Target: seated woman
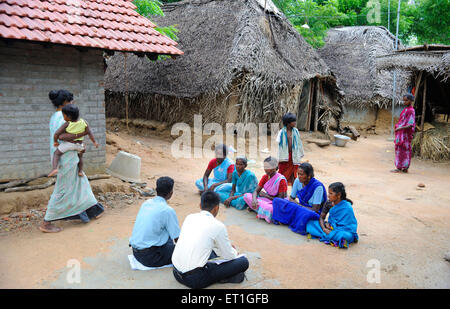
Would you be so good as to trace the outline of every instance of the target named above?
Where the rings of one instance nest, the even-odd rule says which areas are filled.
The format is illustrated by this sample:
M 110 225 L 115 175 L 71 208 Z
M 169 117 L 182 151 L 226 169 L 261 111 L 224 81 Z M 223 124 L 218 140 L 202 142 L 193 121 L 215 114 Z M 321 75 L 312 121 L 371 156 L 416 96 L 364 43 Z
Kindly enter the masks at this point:
M 307 223 L 306 230 L 311 236 L 320 238 L 321 241 L 336 247 L 343 248 L 347 248 L 350 243 L 358 241 L 357 227 L 357 223 L 352 206 L 353 202 L 346 197 L 346 193 L 344 185 L 338 181 L 330 185 L 328 191 L 328 200 L 321 213 L 319 220 L 311 220 Z M 324 221 L 328 213 L 328 222 Z
M 300 165 L 298 171 L 298 177 L 294 182 L 289 200 L 285 199 L 275 198 L 273 202 L 273 220 L 280 223 L 289 225 L 290 229 L 295 232 L 304 235 L 306 234 L 306 225 L 309 220 L 314 219 L 318 220 L 323 205 L 327 200 L 327 193 L 323 184 L 314 177 L 314 171 L 312 165 L 306 162 Z M 299 203 L 295 202 L 298 197 Z
M 257 218 L 265 219 L 268 223 L 272 223 L 272 215 L 273 209 L 272 202 L 275 197 L 284 199 L 287 195 L 287 181 L 284 176 L 277 172 L 278 168 L 278 160 L 273 157 L 269 157 L 264 160 L 264 169 L 266 174 L 262 177 L 256 189 L 253 193 L 246 193 L 244 196 L 244 200 L 249 207 L 249 210 L 253 210 L 257 212 Z
M 231 186 L 232 174 L 235 168 L 233 163 L 227 156 L 227 149 L 226 145 L 220 144 L 215 147 L 215 158 L 210 161 L 204 173 L 203 178 L 197 180 L 195 184 L 201 193 L 208 191 L 221 192 L 227 196 L 228 196 L 231 191 Z M 209 178 L 212 171 L 214 171 L 213 178 Z
M 258 182 L 255 174 L 251 171 L 246 169 L 247 165 L 247 161 L 246 157 L 242 156 L 236 158 L 235 170 L 232 175 L 232 186 L 231 193 L 227 196 L 222 192 L 218 192 L 222 203 L 228 207 L 232 206 L 239 210 L 241 210 L 247 207 L 247 205 L 243 197 L 245 193 L 252 193 L 256 189 Z

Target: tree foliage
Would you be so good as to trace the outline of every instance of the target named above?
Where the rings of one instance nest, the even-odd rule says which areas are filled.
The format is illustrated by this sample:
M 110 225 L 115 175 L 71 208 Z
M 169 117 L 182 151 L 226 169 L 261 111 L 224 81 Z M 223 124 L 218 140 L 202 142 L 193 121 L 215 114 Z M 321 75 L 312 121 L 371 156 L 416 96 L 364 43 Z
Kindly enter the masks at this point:
M 290 20 L 294 26 L 311 45 L 317 48 L 323 46 L 327 30 L 332 27 L 343 26 L 378 25 L 387 27 L 392 33 L 396 33 L 398 0 L 392 0 L 272 0 L 275 4 Z M 431 43 L 450 44 L 450 0 L 401 0 L 401 6 L 399 24 L 399 38 L 405 45 Z
M 133 3 L 137 7 L 136 11 L 141 15 L 147 18 L 151 19 L 152 16 L 165 16 L 161 8 L 163 3 L 157 0 L 134 0 Z M 176 25 L 170 25 L 172 26 L 160 27 L 156 26 L 155 30 L 168 37 L 175 41 L 179 39 L 176 34 L 179 30 L 176 27 Z M 167 2 L 175 2 L 175 0 L 168 0 Z
M 421 43 L 440 43 L 448 45 L 450 44 L 450 0 L 422 0 L 417 8 L 417 11 L 413 21 L 415 28 L 414 34 L 417 36 L 417 40 Z

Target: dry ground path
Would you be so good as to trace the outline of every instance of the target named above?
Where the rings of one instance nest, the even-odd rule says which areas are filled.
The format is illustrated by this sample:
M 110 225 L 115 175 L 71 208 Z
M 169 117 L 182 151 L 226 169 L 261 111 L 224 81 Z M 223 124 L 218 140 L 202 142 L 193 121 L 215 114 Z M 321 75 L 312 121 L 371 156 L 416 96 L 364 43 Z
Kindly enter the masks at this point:
M 227 225 L 230 238 L 240 252 L 248 254 L 250 265 L 245 283 L 241 285 L 214 285 L 210 288 L 450 288 L 450 263 L 443 258 L 450 249 L 450 164 L 413 160 L 409 174 L 393 174 L 388 171 L 393 168 L 393 144 L 384 136 L 373 135 L 349 142 L 344 149 L 333 145 L 323 148 L 310 144 L 305 146 L 305 159 L 314 165 L 316 177 L 327 185 L 338 180 L 346 184 L 348 197 L 352 199 L 358 223 L 359 243 L 353 245 L 347 250 L 334 248 L 291 232 L 288 227 L 271 225 L 247 212 L 221 206 L 218 218 Z M 0 288 L 184 288 L 173 279 L 170 269 L 146 271 L 131 271 L 127 259 L 129 253 L 128 240 L 141 202 L 137 202 L 127 207 L 108 210 L 101 219 L 85 224 L 74 222 L 60 222 L 65 231 L 57 234 L 44 234 L 35 229 L 15 232 L 0 236 Z M 199 197 L 194 184 L 194 180 L 201 177 L 209 158 L 173 160 L 169 151 L 172 140 L 156 136 L 139 136 L 108 132 L 108 139 L 116 144 L 107 146 L 107 164 L 111 162 L 119 148 L 137 154 L 142 158 L 142 179 L 153 187 L 158 176 L 168 175 L 176 180 L 174 196 L 170 203 L 176 211 L 181 225 L 186 215 L 199 210 Z M 81 262 L 81 283 L 69 284 L 66 279 L 68 273 L 67 260 L 75 259 Z M 374 267 L 368 267 L 373 260 L 380 262 L 380 283 L 369 283 L 366 276 Z M 251 169 L 260 177 L 263 173 L 261 166 L 263 155 Z M 423 190 L 416 187 L 419 183 L 425 183 Z

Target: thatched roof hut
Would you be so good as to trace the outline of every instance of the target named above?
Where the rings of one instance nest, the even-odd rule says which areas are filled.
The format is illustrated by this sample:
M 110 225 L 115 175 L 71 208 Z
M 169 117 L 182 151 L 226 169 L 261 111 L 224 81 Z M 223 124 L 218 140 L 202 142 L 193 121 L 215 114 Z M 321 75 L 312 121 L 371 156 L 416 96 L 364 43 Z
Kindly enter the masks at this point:
M 421 45 L 412 47 L 400 49 L 399 50 L 377 58 L 377 66 L 379 70 L 386 70 L 401 69 L 413 72 L 414 71 L 425 71 L 438 79 L 445 81 L 450 78 L 450 45 Z
M 331 117 L 339 118 L 341 110 L 337 103 L 339 96 L 334 78 L 329 68 L 316 52 L 299 34 L 283 14 L 279 12 L 270 0 L 189 0 L 162 6 L 165 16 L 154 20 L 160 26 L 176 24 L 179 31 L 179 46 L 185 54 L 177 59 L 154 62 L 134 56 L 125 58 L 119 53 L 108 59 L 105 79 L 107 116 L 124 117 L 124 95 L 128 92 L 130 99 L 129 117 L 156 119 L 170 123 L 181 122 L 192 123 L 194 114 L 202 114 L 204 122 L 268 122 L 279 122 L 283 114 L 289 111 L 302 115 L 306 106 L 305 128 L 313 126 L 314 96 L 313 84 L 319 89 L 319 114 L 326 112 L 328 116 L 321 117 L 321 122 Z M 303 109 L 299 107 L 302 99 L 306 102 Z
M 437 160 L 446 160 L 450 159 L 450 145 L 448 120 L 450 115 L 450 45 L 423 45 L 402 49 L 384 56 L 377 58 L 377 65 L 380 70 L 408 70 L 410 73 L 410 78 L 415 86 L 414 88 L 415 100 L 414 105 L 416 112 L 416 121 L 419 125 L 419 131 L 423 133 L 417 135 L 413 141 L 413 148 L 414 152 L 422 157 Z M 427 130 L 424 127 L 425 123 L 433 123 L 433 130 Z M 436 120 L 444 120 L 442 117 L 446 118 L 446 122 Z
M 392 105 L 393 87 L 393 74 L 385 71 L 381 72 L 377 70 L 376 61 L 377 57 L 391 53 L 395 47 L 395 37 L 385 27 L 377 26 L 356 26 L 354 27 L 343 27 L 330 29 L 326 38 L 324 47 L 318 51 L 321 56 L 336 76 L 338 85 L 344 92 L 344 97 L 343 101 L 345 106 L 353 106 L 359 108 L 366 108 L 369 106 L 375 106 L 379 108 L 386 108 Z M 397 76 L 396 96 L 399 101 L 405 89 L 408 81 L 404 72 L 400 72 Z M 400 41 L 398 47 L 402 47 Z

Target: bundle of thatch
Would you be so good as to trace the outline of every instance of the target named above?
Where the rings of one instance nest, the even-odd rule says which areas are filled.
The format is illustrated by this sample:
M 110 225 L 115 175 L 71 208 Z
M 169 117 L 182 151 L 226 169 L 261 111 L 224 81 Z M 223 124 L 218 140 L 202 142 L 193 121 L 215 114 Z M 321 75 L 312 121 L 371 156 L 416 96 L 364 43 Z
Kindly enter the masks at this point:
M 179 122 L 191 123 L 195 114 L 202 114 L 204 122 L 217 122 L 222 124 L 226 122 L 279 122 L 284 112 L 298 112 L 298 103 L 304 81 L 314 78 L 320 78 L 332 89 L 336 89 L 336 83 L 328 67 L 315 51 L 298 33 L 285 17 L 277 11 L 270 0 L 189 0 L 163 6 L 164 18 L 155 18 L 156 23 L 162 26 L 176 24 L 179 31 L 179 47 L 184 51 L 184 55 L 174 60 L 153 62 L 136 56 L 129 56 L 126 60 L 122 54 L 117 54 L 107 60 L 107 69 L 105 77 L 106 101 L 106 116 L 124 117 L 124 95 L 128 92 L 130 101 L 129 116 L 135 118 L 156 119 L 170 123 Z M 333 101 L 337 101 L 337 93 Z
M 434 126 L 433 126 L 427 130 L 424 130 L 423 136 L 421 138 L 422 132 L 416 132 L 412 142 L 413 155 L 419 157 L 423 159 L 430 159 L 434 161 L 441 161 L 450 160 L 450 141 L 449 128 L 448 124 L 444 123 L 434 123 Z
M 444 82 L 450 78 L 450 45 L 434 45 L 423 45 L 406 48 L 400 50 L 378 58 L 377 61 L 377 66 L 379 70 L 383 70 L 404 69 L 410 71 L 423 71 L 429 73 L 435 78 Z
M 365 108 L 375 106 L 382 108 L 386 108 L 392 105 L 393 87 L 393 73 L 385 71 L 381 72 L 377 70 L 377 57 L 390 53 L 395 49 L 395 38 L 385 27 L 377 26 L 356 26 L 354 27 L 348 27 L 334 28 L 329 30 L 326 38 L 324 47 L 319 50 L 319 53 L 335 75 L 337 79 L 337 84 L 344 92 L 344 105 L 348 105 L 360 108 Z M 408 74 L 403 71 L 398 71 L 396 79 L 396 101 L 400 102 L 401 97 L 407 88 L 408 81 Z M 398 47 L 402 47 L 401 42 Z

